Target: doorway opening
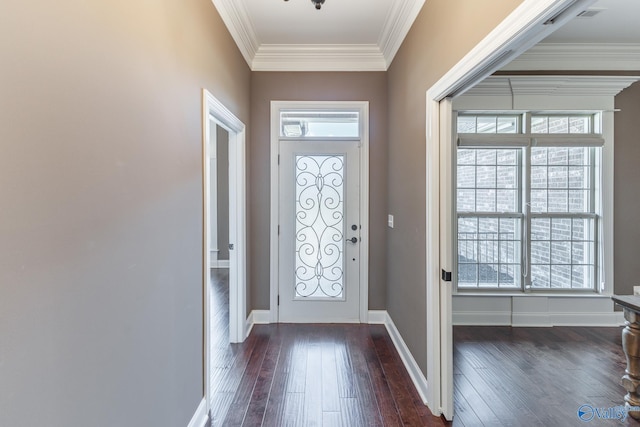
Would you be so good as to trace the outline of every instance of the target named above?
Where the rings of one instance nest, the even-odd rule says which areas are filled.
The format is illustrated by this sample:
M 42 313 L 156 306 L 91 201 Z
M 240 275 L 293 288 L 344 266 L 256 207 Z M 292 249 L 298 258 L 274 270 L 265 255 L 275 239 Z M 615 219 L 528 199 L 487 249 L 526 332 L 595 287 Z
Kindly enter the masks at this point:
M 246 339 L 247 296 L 246 285 L 246 190 L 245 125 L 209 92 L 205 89 L 203 93 L 203 255 L 204 343 L 204 392 L 209 413 L 211 409 L 215 371 L 211 363 L 217 347 L 242 342 Z
M 452 99 L 463 93 L 576 16 L 591 0 L 525 0 L 513 12 L 427 91 L 426 113 L 427 177 L 426 226 L 428 238 L 426 242 L 427 263 L 426 268 L 427 319 L 426 332 L 428 349 L 433 356 L 427 361 L 428 401 L 433 414 L 442 414 L 448 419 L 453 419 L 453 365 L 452 290 L 447 273 L 453 272 L 452 217 L 452 164 L 451 151 L 453 118 Z

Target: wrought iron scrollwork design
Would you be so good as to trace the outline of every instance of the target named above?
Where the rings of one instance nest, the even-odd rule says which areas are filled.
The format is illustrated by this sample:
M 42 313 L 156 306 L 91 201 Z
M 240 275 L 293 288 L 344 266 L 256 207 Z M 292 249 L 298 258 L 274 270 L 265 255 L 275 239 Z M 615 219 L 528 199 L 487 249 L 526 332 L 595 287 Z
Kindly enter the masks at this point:
M 296 207 L 295 211 L 296 225 L 295 297 L 334 298 L 343 298 L 344 280 L 343 256 L 344 244 L 344 155 L 297 155 L 296 160 Z

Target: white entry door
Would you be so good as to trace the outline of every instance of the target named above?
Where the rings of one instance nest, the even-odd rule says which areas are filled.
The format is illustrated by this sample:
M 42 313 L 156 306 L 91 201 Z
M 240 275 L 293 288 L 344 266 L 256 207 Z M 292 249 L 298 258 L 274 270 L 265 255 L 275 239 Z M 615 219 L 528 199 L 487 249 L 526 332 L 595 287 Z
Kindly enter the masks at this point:
M 312 323 L 359 322 L 360 286 L 359 272 L 360 268 L 360 161 L 358 141 L 280 141 L 279 183 L 280 189 L 279 212 L 279 322 L 308 322 Z

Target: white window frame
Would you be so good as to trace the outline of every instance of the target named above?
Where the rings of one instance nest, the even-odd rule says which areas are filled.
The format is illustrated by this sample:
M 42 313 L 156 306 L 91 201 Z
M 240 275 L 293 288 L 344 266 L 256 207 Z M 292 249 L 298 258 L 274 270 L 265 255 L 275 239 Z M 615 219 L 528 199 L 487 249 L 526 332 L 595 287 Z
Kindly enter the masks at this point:
M 458 288 L 458 218 L 462 216 L 479 216 L 471 212 L 457 212 L 457 196 L 452 198 L 453 260 L 452 266 L 453 278 L 453 293 L 459 295 L 524 295 L 528 294 L 543 295 L 611 295 L 613 291 L 613 225 L 613 202 L 612 198 L 613 188 L 613 118 L 612 111 L 595 110 L 585 111 L 577 111 L 535 110 L 533 115 L 565 115 L 574 116 L 587 115 L 592 117 L 590 133 L 582 134 L 534 134 L 530 133 L 532 111 L 514 110 L 491 111 L 479 110 L 458 110 L 453 113 L 454 140 L 465 140 L 463 145 L 472 148 L 522 148 L 518 166 L 521 170 L 519 197 L 527 198 L 518 212 L 501 213 L 497 212 L 492 217 L 507 217 L 522 216 L 522 237 L 523 243 L 520 251 L 522 255 L 521 273 L 525 266 L 529 272 L 528 277 L 521 277 L 519 288 Z M 531 218 L 547 217 L 551 218 L 564 217 L 578 218 L 585 217 L 595 218 L 595 240 L 594 279 L 593 288 L 585 289 L 563 289 L 532 288 L 530 282 L 531 258 Z M 539 141 L 541 146 L 569 146 L 602 146 L 600 155 L 594 154 L 595 150 L 591 149 L 592 173 L 591 193 L 592 211 L 588 213 L 539 213 L 531 212 L 528 198 L 531 194 L 530 172 L 531 146 Z M 458 113 L 472 115 L 503 115 L 507 116 L 520 115 L 517 133 L 456 134 Z M 453 183 L 452 187 L 457 195 L 457 145 L 452 150 Z M 607 177 L 608 170 L 611 176 Z

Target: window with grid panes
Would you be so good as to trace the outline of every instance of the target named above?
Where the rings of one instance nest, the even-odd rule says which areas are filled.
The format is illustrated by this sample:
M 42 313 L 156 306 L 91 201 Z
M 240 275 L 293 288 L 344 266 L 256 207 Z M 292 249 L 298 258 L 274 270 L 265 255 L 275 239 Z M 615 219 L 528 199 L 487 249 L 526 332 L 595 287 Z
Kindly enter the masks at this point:
M 509 113 L 496 115 L 460 113 L 457 120 L 459 142 L 456 155 L 457 219 L 457 290 L 566 291 L 595 291 L 597 270 L 598 184 L 600 179 L 598 163 L 603 139 L 596 133 L 598 114 Z

